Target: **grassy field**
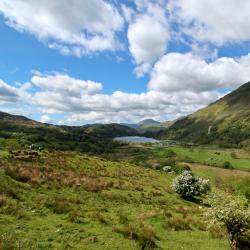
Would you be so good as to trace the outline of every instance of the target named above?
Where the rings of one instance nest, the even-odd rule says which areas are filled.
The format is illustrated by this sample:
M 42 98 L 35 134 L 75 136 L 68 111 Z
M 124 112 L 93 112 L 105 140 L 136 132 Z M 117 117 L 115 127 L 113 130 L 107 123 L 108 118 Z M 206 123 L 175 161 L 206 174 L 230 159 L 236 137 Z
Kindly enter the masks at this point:
M 224 149 L 213 147 L 195 147 L 191 148 L 178 146 L 173 146 L 169 147 L 146 144 L 135 145 L 137 144 L 131 144 L 130 146 L 126 146 L 118 148 L 116 152 L 111 159 L 120 159 L 139 164 L 140 165 L 149 166 L 158 161 L 164 162 L 168 157 L 169 151 L 173 151 L 176 156 L 175 160 L 180 162 L 195 163 L 223 168 L 225 162 L 229 162 L 232 169 L 236 169 L 246 171 L 250 171 L 250 149 Z
M 157 248 L 166 250 L 181 249 L 190 250 L 194 249 L 215 250 L 229 249 L 229 245 L 225 236 L 221 235 L 220 230 L 210 233 L 207 228 L 207 222 L 204 217 L 205 207 L 201 204 L 185 201 L 172 191 L 171 185 L 175 174 L 170 174 L 123 162 L 115 162 L 100 158 L 83 154 L 60 152 L 54 152 L 42 158 L 34 159 L 30 162 L 1 159 L 0 167 L 0 249 L 111 249 L 119 249 L 124 250 Z M 218 173 L 225 182 L 233 176 Z M 199 174 L 207 175 L 205 170 L 196 167 L 195 171 Z M 210 176 L 214 184 L 218 172 Z M 214 172 L 222 170 L 214 168 Z M 216 188 L 222 188 L 218 184 Z
M 194 148 L 174 147 L 170 148 L 175 152 L 180 159 L 180 160 L 189 161 L 206 165 L 210 165 L 214 166 L 223 167 L 224 162 L 230 162 L 231 166 L 236 169 L 248 171 L 250 171 L 250 151 L 243 150 L 237 149 L 228 149 Z M 164 154 L 165 149 L 157 149 L 158 154 Z M 234 154 L 233 158 L 232 154 Z
M 0 157 L 4 158 L 8 156 L 9 155 L 8 151 L 4 150 L 1 150 L 0 148 Z

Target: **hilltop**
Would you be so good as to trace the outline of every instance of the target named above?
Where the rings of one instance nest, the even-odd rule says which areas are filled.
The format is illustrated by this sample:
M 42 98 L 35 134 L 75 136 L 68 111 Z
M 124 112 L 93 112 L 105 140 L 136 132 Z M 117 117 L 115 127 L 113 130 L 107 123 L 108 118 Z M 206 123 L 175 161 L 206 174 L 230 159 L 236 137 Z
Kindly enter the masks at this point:
M 250 143 L 250 81 L 229 94 L 206 107 L 192 114 L 177 121 L 171 126 L 160 134 L 160 138 L 179 140 L 193 142 L 200 144 L 204 144 L 215 143 L 220 144 L 223 146 L 234 146 L 249 145 Z

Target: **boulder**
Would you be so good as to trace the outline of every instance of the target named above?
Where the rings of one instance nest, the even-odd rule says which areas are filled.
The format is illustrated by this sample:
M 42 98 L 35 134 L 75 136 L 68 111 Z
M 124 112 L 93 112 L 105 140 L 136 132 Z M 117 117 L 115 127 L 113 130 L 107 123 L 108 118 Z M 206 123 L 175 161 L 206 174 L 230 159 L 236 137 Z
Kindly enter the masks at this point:
M 157 163 L 155 163 L 152 165 L 152 169 L 159 170 L 161 169 L 161 165 Z
M 165 166 L 161 169 L 165 172 L 172 172 L 172 167 L 170 166 Z

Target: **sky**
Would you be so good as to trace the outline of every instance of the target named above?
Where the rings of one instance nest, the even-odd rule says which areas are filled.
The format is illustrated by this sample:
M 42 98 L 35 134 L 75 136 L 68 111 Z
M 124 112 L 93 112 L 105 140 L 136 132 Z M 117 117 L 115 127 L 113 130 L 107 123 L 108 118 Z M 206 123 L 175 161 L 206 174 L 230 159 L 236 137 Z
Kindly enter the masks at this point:
M 250 80 L 250 0 L 85 0 L 0 0 L 0 110 L 11 114 L 22 115 L 46 123 L 73 125 L 81 125 L 89 123 L 134 123 L 144 119 L 154 119 L 160 121 L 173 120 L 191 113 L 205 106 Z

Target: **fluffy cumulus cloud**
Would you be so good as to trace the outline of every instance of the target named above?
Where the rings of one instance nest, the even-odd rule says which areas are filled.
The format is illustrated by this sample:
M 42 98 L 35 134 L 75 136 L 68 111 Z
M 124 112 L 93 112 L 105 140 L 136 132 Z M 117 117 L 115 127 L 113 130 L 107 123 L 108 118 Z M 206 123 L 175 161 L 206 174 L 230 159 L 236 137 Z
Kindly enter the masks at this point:
M 88 53 L 107 50 L 114 50 L 121 46 L 116 37 L 116 33 L 122 29 L 124 21 L 122 17 L 114 6 L 106 1 L 102 0 L 53 0 L 10 0 L 0 0 L 0 12 L 5 16 L 7 24 L 19 31 L 25 31 L 35 35 L 38 39 L 49 42 L 49 47 L 58 49 L 65 54 L 73 54 L 79 56 Z
M 40 121 L 46 123 L 54 120 L 50 118 L 55 114 L 63 114 L 67 117 L 61 123 L 75 124 L 78 122 L 84 123 L 93 122 L 131 122 L 138 121 L 146 117 L 162 120 L 169 119 L 173 119 L 179 116 L 191 112 L 197 108 L 206 104 L 214 100 L 215 96 L 205 92 L 200 95 L 187 91 L 182 91 L 176 95 L 168 94 L 157 91 L 149 91 L 145 93 L 136 94 L 117 91 L 109 95 L 106 94 L 101 91 L 101 84 L 93 82 L 76 79 L 64 74 L 44 75 L 39 73 L 31 78 L 29 82 L 22 85 L 18 88 L 12 87 L 4 82 L 4 86 L 7 90 L 11 90 L 14 92 L 5 91 L 1 91 L 0 105 L 14 93 L 14 98 L 8 100 L 17 103 L 22 102 L 36 110 L 42 112 Z M 23 93 L 19 97 L 17 93 Z
M 147 14 L 142 15 L 137 17 L 135 21 L 129 26 L 128 34 L 128 38 L 130 45 L 130 50 L 137 64 L 144 63 L 151 63 L 155 61 L 158 57 L 164 54 L 166 47 L 166 43 L 169 37 L 168 31 L 165 23 L 160 21 L 156 18 Z
M 100 93 L 102 88 L 102 84 L 91 81 L 86 81 L 73 78 L 68 76 L 69 75 L 63 74 L 47 75 L 37 74 L 39 75 L 34 75 L 31 79 L 31 83 L 37 87 L 38 87 L 43 90 L 42 91 L 46 93 L 48 92 L 53 93 L 53 92 L 67 96 L 76 97 L 78 97 L 82 95 L 92 95 Z
M 2 80 L 0 78 L 0 104 L 9 103 L 13 103 L 24 100 L 28 99 L 30 95 L 26 92 L 27 88 L 29 88 L 29 84 L 27 83 L 23 84 L 19 87 L 15 87 L 6 83 Z
M 35 109 L 42 113 L 40 120 L 42 122 L 51 122 L 54 114 L 63 114 L 66 118 L 61 123 L 75 124 L 78 122 L 82 123 L 97 122 L 134 122 L 146 118 L 152 118 L 160 120 L 173 119 L 191 112 L 200 107 L 205 105 L 219 97 L 218 93 L 214 91 L 203 91 L 199 94 L 192 91 L 186 90 L 181 91 L 175 94 L 152 90 L 144 93 L 128 93 L 116 91 L 109 95 L 102 92 L 102 84 L 94 82 L 76 79 L 64 74 L 60 74 L 44 75 L 40 73 L 35 73 L 28 82 L 16 89 L 16 92 L 23 92 L 21 100 Z M 5 87 L 12 88 L 7 83 Z M 9 97 L 7 91 L 4 96 Z
M 250 55 L 245 56 L 233 59 L 234 58 L 225 57 L 219 58 L 212 62 L 208 63 L 203 59 L 190 53 L 185 54 L 175 53 L 169 53 L 161 58 L 155 65 L 151 75 L 151 79 L 148 86 L 150 90 L 154 90 L 166 92 L 176 92 L 183 91 L 184 88 L 197 93 L 204 91 L 210 91 L 216 89 L 229 87 L 228 88 L 235 87 L 249 80 L 250 78 Z
M 139 65 L 135 71 L 138 77 L 142 76 L 145 73 L 150 69 L 149 64 L 155 62 L 158 58 L 164 54 L 170 37 L 169 27 L 164 8 L 158 4 L 153 4 L 149 3 L 146 8 L 146 10 L 144 10 L 143 6 L 139 5 L 138 9 L 143 11 L 135 14 L 134 18 L 130 22 L 128 29 L 128 33 L 129 49 L 133 57 L 136 64 Z
M 250 4 L 248 0 L 242 0 L 238 1 L 232 0 L 211 0 L 207 1 L 197 0 L 169 0 L 168 8 L 171 13 L 173 18 L 180 26 L 181 32 L 191 36 L 195 40 L 214 43 L 218 45 L 222 45 L 226 43 L 238 42 L 242 42 L 250 40 L 250 33 L 248 32 L 250 28 L 250 22 L 248 22 L 250 10 Z

